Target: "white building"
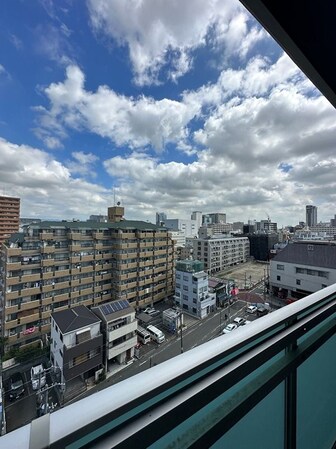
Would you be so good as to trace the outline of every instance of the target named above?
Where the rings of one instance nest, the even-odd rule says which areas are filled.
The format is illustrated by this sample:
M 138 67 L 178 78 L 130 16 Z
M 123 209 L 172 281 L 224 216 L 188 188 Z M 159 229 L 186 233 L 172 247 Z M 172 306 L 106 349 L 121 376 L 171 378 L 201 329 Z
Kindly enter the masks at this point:
M 198 228 L 197 227 L 198 225 L 196 221 L 191 219 L 181 219 L 178 218 L 174 219 L 166 219 L 164 223 L 165 227 L 169 230 L 174 231 L 181 231 L 184 233 L 185 237 L 192 237 L 197 236 L 198 232 Z
M 270 261 L 270 287 L 274 293 L 282 297 L 301 298 L 328 286 L 336 283 L 336 243 L 312 241 L 313 242 L 296 242 L 290 243 Z
M 231 266 L 241 263 L 246 262 L 250 254 L 250 245 L 248 237 L 236 237 L 221 235 L 210 238 L 200 238 L 192 240 L 193 246 L 193 259 L 202 261 L 204 264 L 204 268 L 209 274 L 213 274 L 222 271 Z
M 136 334 L 137 326 L 137 321 L 135 318 L 135 310 L 129 303 L 127 300 L 117 300 L 92 308 L 92 310 L 102 321 L 103 332 L 105 337 L 105 364 L 108 371 L 109 366 L 109 362 L 115 362 L 121 364 L 125 363 L 133 359 L 134 355 L 134 348 L 137 343 L 137 338 Z
M 84 380 L 95 376 L 96 371 L 102 368 L 103 338 L 100 329 L 101 320 L 85 306 L 81 305 L 76 307 L 52 313 L 51 316 L 51 342 L 50 351 L 51 363 L 60 369 L 61 373 L 61 382 L 64 383 L 75 378 L 79 377 Z
M 209 293 L 208 282 L 208 274 L 203 271 L 203 265 L 200 261 L 186 260 L 184 261 L 176 262 L 176 276 L 175 299 L 176 303 L 181 309 L 185 313 L 201 318 L 205 317 L 216 308 L 216 295 L 212 293 Z
M 185 247 L 186 241 L 186 237 L 184 232 L 182 231 L 170 231 L 171 237 L 172 235 L 172 240 L 174 240 L 175 244 L 175 248 Z

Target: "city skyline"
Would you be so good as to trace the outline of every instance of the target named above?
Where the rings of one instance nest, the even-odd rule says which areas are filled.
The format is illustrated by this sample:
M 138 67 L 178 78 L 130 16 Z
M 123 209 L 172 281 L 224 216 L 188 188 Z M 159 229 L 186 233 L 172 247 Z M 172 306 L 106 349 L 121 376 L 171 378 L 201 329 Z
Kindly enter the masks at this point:
M 194 210 L 200 210 L 204 214 L 219 211 L 226 212 L 228 222 L 267 219 L 267 215 L 281 226 L 305 221 L 305 206 L 312 203 L 318 207 L 319 221 L 329 221 L 335 213 L 334 148 L 335 110 L 244 8 L 238 1 L 215 1 L 208 5 L 196 0 L 184 3 L 147 0 L 141 3 L 99 0 L 78 4 L 67 1 L 42 0 L 34 3 L 14 1 L 2 6 L 1 25 L 0 93 L 3 100 L 0 108 L 0 193 L 21 198 L 21 216 L 55 219 L 86 219 L 92 214 L 106 214 L 107 207 L 120 200 L 128 218 L 154 222 L 156 212 L 162 210 L 171 218 L 184 217 Z

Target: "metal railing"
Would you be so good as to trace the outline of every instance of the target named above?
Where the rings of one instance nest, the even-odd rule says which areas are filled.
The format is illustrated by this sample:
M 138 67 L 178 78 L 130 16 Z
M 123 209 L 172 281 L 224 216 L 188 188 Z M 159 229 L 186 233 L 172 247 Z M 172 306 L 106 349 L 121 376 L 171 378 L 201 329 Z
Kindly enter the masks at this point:
M 302 366 L 319 352 L 320 348 L 327 348 L 334 368 L 336 342 L 333 338 L 336 328 L 336 288 L 335 284 L 259 319 L 227 335 L 223 335 L 178 356 L 53 413 L 34 420 L 31 424 L 0 438 L 0 447 L 14 447 L 23 449 L 92 447 L 107 448 L 207 448 L 234 447 L 221 445 L 222 438 L 229 438 L 233 430 L 247 425 L 249 419 L 254 422 L 255 406 L 264 407 L 265 400 L 269 400 L 280 387 L 283 399 L 276 408 L 281 410 L 282 420 L 276 424 L 281 427 L 281 441 L 274 444 L 267 441 L 267 432 L 261 428 L 260 438 L 266 441 L 261 447 L 283 447 L 287 449 L 300 449 L 297 425 L 302 430 L 301 408 L 298 387 L 302 388 Z M 323 432 L 328 434 L 328 441 L 336 441 L 336 425 L 326 429 L 324 424 Z M 328 402 L 333 401 L 333 412 L 336 408 L 336 395 L 327 388 L 320 395 L 328 394 Z M 321 443 L 319 449 L 332 447 Z M 321 414 L 324 407 L 319 406 Z M 268 413 L 267 406 L 263 412 Z

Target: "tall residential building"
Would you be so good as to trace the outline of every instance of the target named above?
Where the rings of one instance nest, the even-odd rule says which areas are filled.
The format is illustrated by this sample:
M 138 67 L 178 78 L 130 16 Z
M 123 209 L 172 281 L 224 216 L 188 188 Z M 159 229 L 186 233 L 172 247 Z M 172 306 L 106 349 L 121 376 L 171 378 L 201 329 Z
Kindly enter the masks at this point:
M 193 259 L 204 262 L 204 268 L 209 274 L 213 274 L 222 271 L 231 266 L 241 263 L 246 262 L 250 254 L 250 248 L 249 239 L 246 237 L 215 236 L 211 238 L 203 238 L 193 239 L 192 243 L 193 245 Z
M 10 197 L 4 196 L 0 196 L 0 245 L 12 234 L 19 231 L 20 219 L 20 198 Z
M 309 227 L 316 226 L 317 224 L 317 206 L 311 205 L 306 205 L 306 225 Z
M 203 269 L 203 263 L 195 260 L 185 260 L 176 262 L 176 276 L 175 299 L 177 305 L 185 312 L 191 315 L 203 318 L 213 311 L 216 305 L 216 296 L 214 293 L 210 293 L 208 287 L 208 274 Z
M 136 307 L 154 303 L 173 294 L 174 258 L 174 247 L 170 234 L 167 229 L 145 222 L 124 220 L 116 223 L 80 222 L 54 222 L 48 221 L 30 225 L 26 228 L 24 233 L 14 235 L 10 240 L 8 245 L 3 245 L 4 282 L 3 287 L 4 308 L 3 315 L 3 336 L 8 337 L 6 349 L 43 339 L 50 331 L 50 316 L 53 311 L 63 310 L 77 305 L 94 306 L 113 300 L 127 300 Z

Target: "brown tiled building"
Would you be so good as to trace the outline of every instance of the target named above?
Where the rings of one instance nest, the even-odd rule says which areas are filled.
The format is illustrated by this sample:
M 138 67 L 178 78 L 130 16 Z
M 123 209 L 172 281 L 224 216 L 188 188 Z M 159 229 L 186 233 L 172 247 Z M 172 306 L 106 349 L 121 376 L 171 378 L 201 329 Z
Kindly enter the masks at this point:
M 4 281 L 3 286 L 4 309 L 3 318 L 3 333 L 7 339 L 7 348 L 16 347 L 42 339 L 50 332 L 50 317 L 52 312 L 82 305 L 90 307 L 114 300 L 126 299 L 135 307 L 152 304 L 173 294 L 173 271 L 174 249 L 172 240 L 167 229 L 145 222 L 124 220 L 116 223 L 48 221 L 29 225 L 23 233 L 13 235 L 3 252 Z
M 0 246 L 12 233 L 18 232 L 19 228 L 20 208 L 20 198 L 9 197 L 5 196 L 0 196 Z

